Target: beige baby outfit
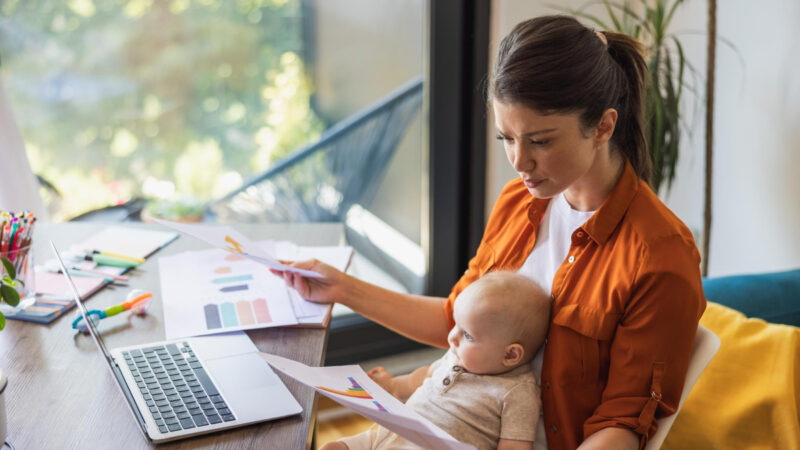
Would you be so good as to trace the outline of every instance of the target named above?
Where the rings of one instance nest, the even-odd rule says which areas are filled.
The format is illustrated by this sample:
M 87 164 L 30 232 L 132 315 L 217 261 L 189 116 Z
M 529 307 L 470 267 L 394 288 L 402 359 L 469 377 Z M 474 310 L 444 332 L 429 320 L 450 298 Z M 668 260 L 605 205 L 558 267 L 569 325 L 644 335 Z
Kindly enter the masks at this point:
M 444 356 L 432 364 L 432 373 L 407 401 L 407 405 L 458 440 L 475 446 L 479 449 L 495 449 L 500 439 L 520 440 L 533 442 L 541 407 L 541 396 L 529 363 L 505 373 L 496 375 L 478 375 L 467 372 L 459 364 L 458 357 L 449 350 Z M 342 439 L 350 450 L 407 449 L 417 449 L 421 448 L 381 426 L 375 425 L 366 432 Z

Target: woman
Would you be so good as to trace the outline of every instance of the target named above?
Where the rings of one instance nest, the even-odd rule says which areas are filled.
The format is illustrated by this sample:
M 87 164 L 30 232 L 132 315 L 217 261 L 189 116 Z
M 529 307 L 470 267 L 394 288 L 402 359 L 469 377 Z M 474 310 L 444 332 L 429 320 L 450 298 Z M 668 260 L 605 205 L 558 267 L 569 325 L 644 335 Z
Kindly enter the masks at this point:
M 650 172 L 649 157 L 643 135 L 643 100 L 646 68 L 640 43 L 622 34 L 592 31 L 570 17 L 548 16 L 520 23 L 501 43 L 489 87 L 489 100 L 495 112 L 497 130 L 511 164 L 520 177 L 508 183 L 495 204 L 477 253 L 447 299 L 395 293 L 360 281 L 313 260 L 295 265 L 320 272 L 325 278 L 311 280 L 284 271 L 285 281 L 307 299 L 319 302 L 337 301 L 375 321 L 418 341 L 444 347 L 453 321 L 453 300 L 465 287 L 491 269 L 516 270 L 528 276 L 550 291 L 552 304 L 551 323 L 545 346 L 533 363 L 542 387 L 543 415 L 538 424 L 536 447 L 563 448 L 642 448 L 656 429 L 655 418 L 673 413 L 677 408 L 698 322 L 705 308 L 699 272 L 699 256 L 689 230 L 661 203 L 646 184 Z

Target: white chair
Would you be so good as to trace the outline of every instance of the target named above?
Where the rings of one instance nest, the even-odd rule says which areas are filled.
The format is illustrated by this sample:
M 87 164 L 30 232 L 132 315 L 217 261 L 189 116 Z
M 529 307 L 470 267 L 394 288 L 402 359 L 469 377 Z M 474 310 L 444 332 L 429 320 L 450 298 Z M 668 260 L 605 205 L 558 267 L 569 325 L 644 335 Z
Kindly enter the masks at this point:
M 699 324 L 693 347 L 692 356 L 689 364 L 683 389 L 679 404 L 675 413 L 671 415 L 657 420 L 658 427 L 656 432 L 646 445 L 645 450 L 655 450 L 661 447 L 685 400 L 702 373 L 717 352 L 720 346 L 720 339 L 712 332 Z

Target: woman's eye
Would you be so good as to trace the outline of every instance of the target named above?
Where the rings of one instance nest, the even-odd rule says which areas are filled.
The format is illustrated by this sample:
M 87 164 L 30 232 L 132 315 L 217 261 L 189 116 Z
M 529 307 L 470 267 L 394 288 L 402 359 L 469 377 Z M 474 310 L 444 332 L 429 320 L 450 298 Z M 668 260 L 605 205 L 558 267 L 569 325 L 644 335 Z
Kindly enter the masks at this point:
M 531 144 L 539 146 L 543 146 L 548 144 L 550 141 L 546 139 L 544 140 L 530 140 Z
M 497 135 L 496 138 L 497 140 L 504 141 L 510 141 L 511 139 L 501 135 Z

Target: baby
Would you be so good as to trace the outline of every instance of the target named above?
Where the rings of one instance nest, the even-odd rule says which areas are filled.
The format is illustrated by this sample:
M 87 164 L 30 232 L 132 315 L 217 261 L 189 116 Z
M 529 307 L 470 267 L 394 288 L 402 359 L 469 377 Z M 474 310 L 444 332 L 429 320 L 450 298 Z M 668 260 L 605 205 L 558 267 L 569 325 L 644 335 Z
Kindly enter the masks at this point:
M 540 393 L 529 363 L 544 341 L 549 321 L 550 303 L 548 296 L 530 279 L 512 272 L 492 272 L 473 283 L 460 294 L 454 306 L 455 325 L 448 335 L 449 351 L 429 367 L 422 367 L 407 375 L 394 377 L 382 368 L 370 370 L 370 376 L 390 393 L 401 400 L 408 398 L 407 405 L 460 441 L 471 444 L 480 449 L 532 449 L 541 406 Z M 419 447 L 385 428 L 375 425 L 366 432 L 324 445 L 321 450 L 400 449 L 419 449 Z

